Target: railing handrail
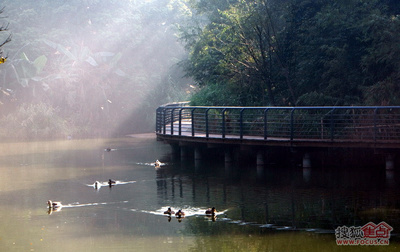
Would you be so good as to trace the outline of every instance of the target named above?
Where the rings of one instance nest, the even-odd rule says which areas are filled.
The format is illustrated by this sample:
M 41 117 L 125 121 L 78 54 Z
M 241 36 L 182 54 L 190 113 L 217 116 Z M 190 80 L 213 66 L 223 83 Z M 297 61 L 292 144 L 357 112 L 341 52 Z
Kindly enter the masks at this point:
M 187 102 L 162 105 L 157 109 L 156 130 L 158 134 L 184 136 L 185 126 L 191 137 L 199 137 L 202 133 L 207 138 L 229 138 L 237 137 L 241 139 L 248 137 L 261 137 L 265 141 L 274 138 L 286 138 L 292 141 L 300 139 L 317 139 L 326 141 L 347 140 L 375 142 L 382 141 L 395 141 L 400 143 L 400 106 L 319 106 L 313 107 L 309 106 L 297 107 L 261 107 L 215 106 L 189 106 Z
M 247 107 L 239 106 L 190 106 L 185 104 L 189 104 L 189 102 L 178 102 L 176 103 L 170 103 L 159 106 L 162 107 L 183 107 L 183 105 L 185 109 L 194 109 L 192 108 L 205 109 L 209 108 L 212 109 L 247 109 L 290 109 L 288 110 L 296 109 L 294 110 L 301 109 L 399 109 L 400 107 L 400 106 L 251 106 Z

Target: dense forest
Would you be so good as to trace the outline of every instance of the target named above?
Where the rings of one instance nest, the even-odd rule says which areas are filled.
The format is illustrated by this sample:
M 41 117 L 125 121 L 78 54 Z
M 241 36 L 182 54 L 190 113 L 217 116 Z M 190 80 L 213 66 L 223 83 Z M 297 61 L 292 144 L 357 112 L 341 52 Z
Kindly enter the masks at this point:
M 223 105 L 258 106 L 281 105 L 285 106 L 342 105 L 400 105 L 399 73 L 400 61 L 399 33 L 400 29 L 400 1 L 392 0 L 257 0 L 253 1 L 239 0 L 218 1 L 214 0 L 199 0 L 195 6 L 198 13 L 206 18 L 202 26 L 193 27 L 198 29 L 187 29 L 183 35 L 190 54 L 185 70 L 202 87 L 202 91 L 192 98 L 192 103 L 196 105 Z
M 400 2 L 396 0 L 131 0 L 38 0 L 5 0 L 0 3 L 4 8 L 1 14 L 0 33 L 1 57 L 6 60 L 0 67 L 0 137 L 26 139 L 38 138 L 93 137 L 117 136 L 153 130 L 155 107 L 168 102 L 188 100 L 194 105 L 277 106 L 352 105 L 400 105 L 399 71 L 400 65 Z

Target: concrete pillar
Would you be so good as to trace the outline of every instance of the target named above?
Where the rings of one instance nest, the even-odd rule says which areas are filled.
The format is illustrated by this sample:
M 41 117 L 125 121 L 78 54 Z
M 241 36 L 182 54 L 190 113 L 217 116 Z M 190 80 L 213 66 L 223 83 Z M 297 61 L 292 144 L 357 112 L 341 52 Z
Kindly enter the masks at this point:
M 393 170 L 394 168 L 394 158 L 393 154 L 387 154 L 386 157 L 386 170 Z
M 386 185 L 391 188 L 396 186 L 395 173 L 396 172 L 392 169 L 393 170 L 386 170 Z
M 225 162 L 225 167 L 224 165 L 225 170 L 225 174 L 227 177 L 231 177 L 231 176 L 233 172 L 233 164 L 230 162 Z
M 189 151 L 187 147 L 183 146 L 181 146 L 180 149 L 180 154 L 181 160 L 187 160 L 189 155 L 188 151 L 189 153 Z
M 196 172 L 200 171 L 203 164 L 202 165 L 202 160 L 200 159 L 196 159 L 194 160 L 195 170 Z
M 225 174 L 229 177 L 231 177 L 233 173 L 234 168 L 233 163 L 233 154 L 231 149 L 225 149 L 224 160 L 225 161 L 224 165 L 225 169 Z
M 201 160 L 202 158 L 202 153 L 200 148 L 198 147 L 196 147 L 194 151 L 194 156 L 195 160 Z
M 303 168 L 310 168 L 311 166 L 311 161 L 310 154 L 306 152 L 305 154 L 304 152 L 302 164 Z
M 265 177 L 265 169 L 264 165 L 257 165 L 257 178 L 260 179 L 264 179 Z
M 257 154 L 257 166 L 263 166 L 265 165 L 264 158 L 264 152 L 262 151 L 258 151 Z
M 309 167 L 303 167 L 303 181 L 307 183 L 310 182 L 311 176 L 311 168 Z
M 202 153 L 200 148 L 198 147 L 197 146 L 194 150 L 194 156 L 195 170 L 198 171 L 200 170 L 202 163 Z
M 225 164 L 227 163 L 231 163 L 233 162 L 233 158 L 232 151 L 228 149 L 226 150 L 225 151 L 225 157 L 224 155 L 225 160 Z
M 172 160 L 177 160 L 180 156 L 180 150 L 179 145 L 175 144 L 171 144 L 170 147 L 171 145 L 171 152 Z

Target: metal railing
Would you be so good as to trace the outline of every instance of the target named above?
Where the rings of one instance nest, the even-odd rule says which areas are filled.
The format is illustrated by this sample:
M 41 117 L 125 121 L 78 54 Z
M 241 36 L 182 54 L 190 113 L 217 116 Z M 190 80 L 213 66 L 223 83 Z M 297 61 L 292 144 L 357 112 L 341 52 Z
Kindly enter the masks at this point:
M 390 141 L 395 142 L 400 140 L 400 106 L 386 106 L 372 107 L 362 106 L 340 107 L 199 107 L 187 106 L 188 103 L 162 105 L 157 109 L 156 134 L 214 138 L 251 138 L 265 140 L 276 138 L 283 138 L 292 140 L 322 140 L 327 141 L 344 140 L 366 142 Z

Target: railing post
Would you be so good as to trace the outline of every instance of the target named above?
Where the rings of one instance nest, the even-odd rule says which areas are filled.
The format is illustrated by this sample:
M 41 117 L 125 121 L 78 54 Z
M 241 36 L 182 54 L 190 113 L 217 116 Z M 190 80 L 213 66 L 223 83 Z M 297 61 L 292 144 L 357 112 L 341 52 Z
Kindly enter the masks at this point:
M 171 135 L 174 135 L 174 130 L 173 126 L 174 118 L 174 112 L 175 108 L 172 108 L 171 111 Z
M 163 134 L 166 134 L 166 117 L 165 113 L 166 115 L 166 110 L 164 107 L 162 110 L 162 118 L 163 130 Z
M 206 133 L 206 138 L 210 137 L 209 136 L 209 132 L 208 117 L 208 112 L 210 109 L 211 108 L 207 108 L 205 114 Z
M 332 143 L 334 139 L 334 123 L 333 114 L 335 110 L 336 109 L 332 109 L 330 113 L 330 126 L 331 138 Z
M 290 133 L 290 140 L 293 141 L 294 137 L 294 113 L 295 109 L 294 107 L 291 111 L 290 128 L 291 128 Z
M 225 107 L 222 111 L 222 133 L 221 131 L 222 135 L 223 140 L 225 137 L 225 113 L 227 109 Z
M 244 134 L 243 130 L 244 132 L 243 125 L 243 116 L 244 108 L 242 108 L 240 112 L 240 122 L 239 120 L 240 130 L 239 128 L 240 132 L 240 139 L 243 139 L 243 134 Z
M 264 111 L 264 140 L 267 140 L 268 135 L 267 128 L 268 124 L 267 126 L 267 113 L 269 109 L 270 108 L 266 108 Z
M 183 108 L 182 107 L 179 111 L 179 127 L 178 132 L 179 136 L 181 136 L 181 132 L 182 122 L 182 112 Z
M 377 106 L 374 110 L 373 118 L 374 130 L 374 135 L 373 137 L 375 144 L 377 140 L 377 112 L 378 108 Z
M 196 136 L 195 135 L 194 119 L 194 112 L 196 108 L 193 108 L 191 111 L 191 125 L 192 137 Z
M 156 124 L 155 129 L 156 133 L 160 133 L 160 127 L 159 129 L 160 125 L 159 120 L 160 120 L 159 116 L 160 114 L 160 110 L 162 109 L 158 108 L 156 110 Z

